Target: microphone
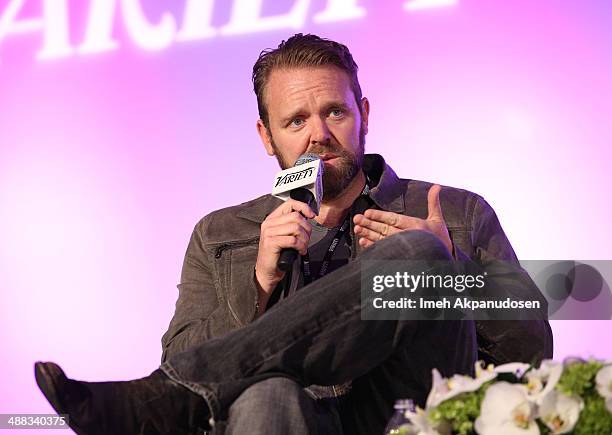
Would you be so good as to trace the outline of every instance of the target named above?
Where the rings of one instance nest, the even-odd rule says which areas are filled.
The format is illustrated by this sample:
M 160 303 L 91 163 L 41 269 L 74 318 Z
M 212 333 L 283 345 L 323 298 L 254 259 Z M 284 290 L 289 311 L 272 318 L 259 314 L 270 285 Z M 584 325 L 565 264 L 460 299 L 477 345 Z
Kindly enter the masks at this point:
M 318 214 L 323 194 L 322 179 L 324 169 L 324 165 L 316 154 L 307 153 L 302 155 L 295 163 L 294 167 L 280 171 L 276 175 L 274 185 L 272 189 L 272 195 L 281 199 L 286 200 L 290 198 L 308 204 L 315 214 Z M 282 249 L 277 265 L 279 269 L 285 272 L 291 270 L 298 255 L 297 249 L 289 248 Z

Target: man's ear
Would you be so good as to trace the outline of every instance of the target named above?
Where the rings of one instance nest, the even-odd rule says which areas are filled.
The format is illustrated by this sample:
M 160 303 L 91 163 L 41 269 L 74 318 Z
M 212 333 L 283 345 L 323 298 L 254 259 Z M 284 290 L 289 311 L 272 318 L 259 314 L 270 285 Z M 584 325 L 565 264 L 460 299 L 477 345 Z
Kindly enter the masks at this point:
M 268 155 L 273 157 L 276 153 L 274 148 L 272 144 L 272 139 L 268 130 L 261 119 L 258 119 L 256 126 L 257 127 L 257 131 L 265 148 Z
M 364 134 L 368 134 L 368 124 L 370 108 L 369 101 L 366 97 L 363 97 L 361 101 L 361 108 L 362 126 Z

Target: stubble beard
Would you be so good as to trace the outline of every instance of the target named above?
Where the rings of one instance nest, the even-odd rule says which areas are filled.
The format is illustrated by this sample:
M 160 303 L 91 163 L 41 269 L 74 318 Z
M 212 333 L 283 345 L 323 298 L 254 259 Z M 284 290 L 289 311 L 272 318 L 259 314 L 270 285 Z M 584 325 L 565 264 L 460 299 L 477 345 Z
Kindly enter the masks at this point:
M 324 166 L 323 181 L 323 196 L 322 201 L 327 202 L 337 198 L 349 185 L 362 168 L 365 150 L 365 135 L 362 127 L 360 128 L 359 137 L 359 146 L 354 153 L 335 144 L 323 145 L 314 145 L 307 150 L 307 153 L 322 154 L 328 152 L 337 155 L 337 161 L 335 165 L 328 164 Z M 293 166 L 283 157 L 269 132 L 272 146 L 275 151 L 275 155 L 281 169 L 287 169 Z

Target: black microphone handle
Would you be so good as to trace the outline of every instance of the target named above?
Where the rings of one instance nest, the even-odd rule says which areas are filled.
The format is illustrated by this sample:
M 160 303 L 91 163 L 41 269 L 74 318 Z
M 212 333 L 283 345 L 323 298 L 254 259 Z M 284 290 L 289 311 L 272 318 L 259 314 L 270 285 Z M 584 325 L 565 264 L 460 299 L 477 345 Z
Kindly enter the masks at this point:
M 285 272 L 289 272 L 292 268 L 294 263 L 297 258 L 298 254 L 297 250 L 293 248 L 282 248 L 278 261 L 277 266 L 281 271 Z
M 282 248 L 278 261 L 277 266 L 281 271 L 286 272 L 290 271 L 292 268 L 294 263 L 298 256 L 298 251 L 293 248 Z M 311 191 L 305 188 L 298 188 L 292 190 L 290 193 L 290 198 L 299 201 L 306 203 L 310 208 L 315 201 L 314 196 Z

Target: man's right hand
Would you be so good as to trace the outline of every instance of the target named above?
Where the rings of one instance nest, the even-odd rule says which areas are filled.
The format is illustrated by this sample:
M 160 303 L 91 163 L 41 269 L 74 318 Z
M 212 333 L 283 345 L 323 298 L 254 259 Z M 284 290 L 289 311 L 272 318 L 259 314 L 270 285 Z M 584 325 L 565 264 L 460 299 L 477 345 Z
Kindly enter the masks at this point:
M 278 261 L 282 248 L 294 248 L 303 256 L 307 250 L 312 228 L 306 218 L 315 218 L 315 214 L 307 204 L 292 199 L 288 199 L 265 218 L 261 226 L 258 254 L 255 269 L 255 276 L 259 289 L 259 301 L 262 313 L 267 300 L 278 283 L 283 278 L 284 274 L 277 266 Z

